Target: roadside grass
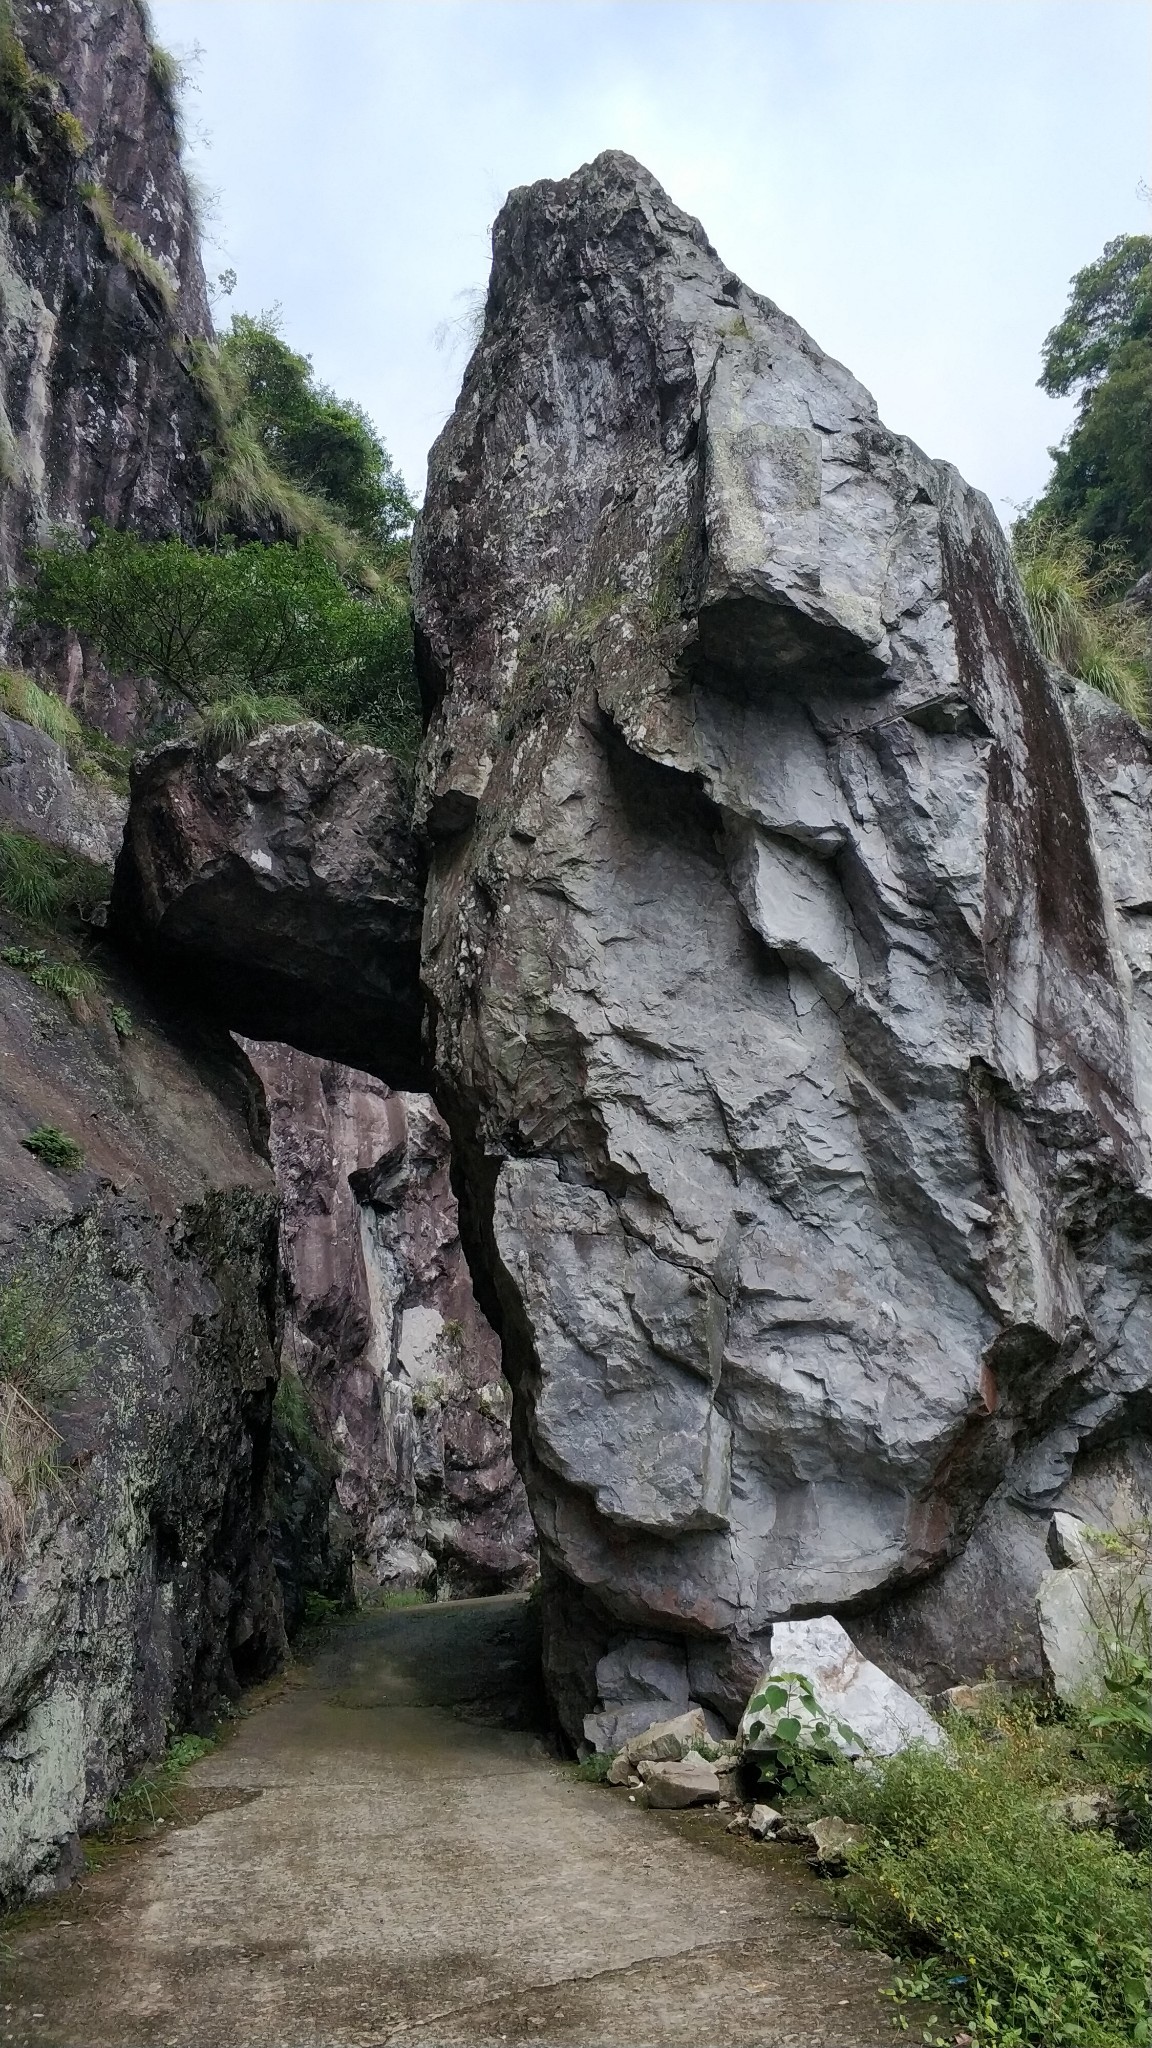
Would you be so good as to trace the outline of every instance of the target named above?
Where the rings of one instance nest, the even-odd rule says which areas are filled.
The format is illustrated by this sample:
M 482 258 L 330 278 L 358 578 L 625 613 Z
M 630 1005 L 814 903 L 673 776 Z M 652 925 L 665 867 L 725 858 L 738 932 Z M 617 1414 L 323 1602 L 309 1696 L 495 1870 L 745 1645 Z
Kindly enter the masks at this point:
M 1072 1831 L 1059 1812 L 1060 1795 L 1104 1787 L 1126 1808 L 1134 1784 L 1132 1746 L 1092 1727 L 1090 1717 L 1052 1718 L 1025 1700 L 990 1710 L 977 1722 L 956 1714 L 946 1722 L 952 1753 L 912 1749 L 862 1770 L 844 1762 L 817 1770 L 805 1807 L 861 1823 L 868 1830 L 864 1844 L 850 1853 L 848 1876 L 837 1887 L 837 1901 L 865 1938 L 910 1966 L 896 1983 L 897 2002 L 933 1999 L 961 2025 L 972 2048 L 1146 2048 L 1152 2038 L 1147 1998 L 1152 1949 L 1149 1907 L 1152 1853 L 1123 1847 L 1111 1831 Z
M 113 1845 L 134 1839 L 141 1831 L 182 1817 L 178 1796 L 182 1779 L 191 1765 L 214 1750 L 221 1740 L 221 1732 L 215 1732 L 207 1737 L 185 1732 L 172 1738 L 162 1758 L 145 1768 L 109 1803 L 104 1822 L 94 1835 L 96 1845 Z

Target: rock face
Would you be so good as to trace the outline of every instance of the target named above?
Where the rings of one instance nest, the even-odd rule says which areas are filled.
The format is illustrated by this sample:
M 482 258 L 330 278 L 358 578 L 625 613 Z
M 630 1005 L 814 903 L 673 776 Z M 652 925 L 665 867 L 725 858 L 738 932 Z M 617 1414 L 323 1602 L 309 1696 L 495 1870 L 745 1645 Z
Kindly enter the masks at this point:
M 476 1304 L 459 1239 L 455 1200 L 449 1187 L 447 1131 L 427 1097 L 393 1092 L 372 1076 L 277 1045 L 242 1042 L 262 1087 L 269 1117 L 270 1148 L 283 1206 L 281 1241 L 289 1289 L 284 1358 L 308 1388 L 338 1462 L 336 1489 L 360 1557 L 380 1584 L 471 1594 L 510 1589 L 535 1575 L 535 1541 L 522 1485 L 511 1459 L 508 1390 L 501 1377 L 498 1341 Z
M 1045 1518 L 1080 1457 L 1147 1424 L 1149 1379 L 1148 748 L 1129 720 L 1067 691 L 1035 650 L 1002 531 L 985 499 L 879 422 L 871 396 L 773 304 L 745 288 L 643 169 L 611 153 L 566 180 L 513 192 L 497 221 L 485 326 L 454 415 L 434 448 L 415 564 L 418 641 L 430 726 L 422 756 L 419 815 L 433 841 L 423 948 L 437 1093 L 459 1155 L 464 1233 L 515 1391 L 520 1458 L 544 1551 L 550 1678 L 570 1732 L 596 1700 L 595 1660 L 633 1638 L 659 1638 L 690 1672 L 692 1696 L 731 1714 L 775 1619 L 865 1609 L 872 1638 L 967 1677 L 945 1575 L 986 1512 Z M 1035 1590 L 988 1616 L 997 1663 Z
M 165 968 L 191 1004 L 206 1005 L 237 1030 L 381 1072 L 397 1087 L 417 1087 L 424 1075 L 418 976 L 423 867 L 409 822 L 410 802 L 404 771 L 393 757 L 373 747 L 351 745 L 316 724 L 272 728 L 221 759 L 185 740 L 159 747 L 133 765 L 131 809 L 112 899 L 112 921 L 119 934 Z
M 0 712 L 0 825 L 13 827 L 111 870 L 119 849 L 127 805 L 112 789 L 73 777 L 63 747 L 41 731 Z
M 175 1031 L 108 953 L 93 952 L 102 987 L 79 1015 L 12 966 L 0 964 L 0 1700 L 0 1903 L 51 1890 L 78 1867 L 77 1831 L 98 1821 L 110 1796 L 165 1745 L 170 1728 L 194 1724 L 276 1664 L 284 1649 L 282 1610 L 269 1537 L 267 1479 L 279 1336 L 277 1209 L 272 1172 L 250 1138 L 243 1066 Z M 79 1361 L 77 1386 L 51 1399 L 31 1387 L 37 1435 L 55 1453 L 56 1473 L 24 1479 L 12 1422 L 31 1420 L 9 1389 L 39 1329 L 52 1366 L 66 1348 Z M 20 1141 L 47 1123 L 83 1145 L 83 1168 L 67 1173 L 42 1164 Z M 131 1037 L 112 1029 L 110 1003 L 131 1014 Z M 2 942 L 27 936 L 1 918 Z
M 208 479 L 196 450 L 207 440 L 205 408 L 187 368 L 186 340 L 211 333 L 193 206 L 181 162 L 172 98 L 151 58 L 143 13 L 133 0 L 14 0 L 11 18 L 33 82 L 23 91 L 12 89 L 0 121 L 0 475 L 0 591 L 23 579 L 25 547 L 48 538 L 54 525 L 83 529 L 95 518 L 159 535 L 186 529 Z M 70 692 L 98 722 L 116 724 L 103 676 L 85 677 L 76 649 Z M 118 247 L 105 222 L 133 236 L 167 281 L 164 291 Z M 101 702 L 86 702 L 89 687 Z

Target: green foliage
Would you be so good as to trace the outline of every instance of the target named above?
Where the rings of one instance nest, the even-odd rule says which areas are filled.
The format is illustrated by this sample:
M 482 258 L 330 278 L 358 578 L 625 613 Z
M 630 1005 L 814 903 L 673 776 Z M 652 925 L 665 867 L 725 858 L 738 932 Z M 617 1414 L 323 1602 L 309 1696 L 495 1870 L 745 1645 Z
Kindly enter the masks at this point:
M 106 870 L 8 827 L 0 827 L 0 904 L 11 913 L 34 924 L 54 924 L 72 912 L 84 915 L 109 894 L 110 878 Z
M 75 1005 L 83 1005 L 99 988 L 99 978 L 93 971 L 77 963 L 49 961 L 45 950 L 13 945 L 0 949 L 0 960 L 24 972 L 34 985 Z
M 762 1782 L 787 1797 L 801 1796 L 811 1787 L 820 1768 L 839 1758 L 845 1746 L 858 1750 L 864 1747 L 847 1724 L 825 1715 L 809 1679 L 801 1673 L 783 1673 L 765 1681 L 749 1701 L 746 1733 L 751 1745 L 771 1749 L 771 1759 L 759 1765 Z
M 127 1040 L 135 1037 L 135 1028 L 131 1013 L 125 1006 L 114 1003 L 110 1005 L 109 1016 L 117 1036 L 121 1040 Z
M 573 1775 L 578 1781 L 596 1784 L 605 1784 L 614 1759 L 612 1755 L 593 1751 L 575 1766 Z
M 55 693 L 43 689 L 26 672 L 0 668 L 0 708 L 9 716 L 45 733 L 69 752 L 76 750 L 81 742 L 81 727 L 74 713 Z
M 844 1763 L 821 1773 L 816 1787 L 822 1809 L 864 1824 L 869 1832 L 838 1895 L 859 1927 L 890 1953 L 921 1959 L 917 1976 L 902 1985 L 906 1994 L 944 1998 L 983 2048 L 1133 2048 L 1148 2041 L 1145 1980 L 1152 1958 L 1146 1900 L 1152 1862 L 1124 1850 L 1107 1834 L 1071 1832 L 1053 1810 L 1050 1785 L 1076 1775 L 1074 1751 L 1081 1751 L 1079 1771 L 1091 1781 L 1106 1765 L 1083 1727 L 1053 1729 L 1001 1716 L 995 1728 L 951 1720 L 952 1755 L 913 1749 L 860 1770 Z
M 307 1396 L 302 1381 L 295 1372 L 284 1370 L 278 1382 L 273 1403 L 273 1414 L 288 1438 L 306 1455 L 311 1453 L 315 1437 L 315 1428 Z
M 409 1588 L 405 1589 L 390 1589 L 382 1592 L 373 1602 L 374 1606 L 384 1611 L 398 1611 L 431 1603 L 431 1596 L 424 1588 Z
M 83 1150 L 77 1142 L 54 1126 L 42 1124 L 19 1142 L 31 1153 L 47 1166 L 60 1171 L 75 1171 L 82 1167 L 84 1159 Z
M 314 1589 L 305 1590 L 303 1605 L 303 1621 L 306 1628 L 316 1629 L 321 1628 L 336 1618 L 342 1611 L 341 1602 Z
M 220 365 L 242 393 L 238 413 L 255 436 L 274 470 L 309 496 L 322 502 L 380 558 L 385 561 L 414 518 L 414 507 L 386 449 L 364 412 L 317 382 L 309 359 L 293 351 L 280 336 L 276 315 L 265 313 L 257 319 L 237 314 L 220 345 Z
M 43 215 L 43 208 L 40 202 L 24 183 L 16 182 L 0 187 L 0 198 L 7 206 L 14 221 L 27 228 L 34 229 L 39 225 Z
M 159 298 L 166 314 L 171 317 L 176 310 L 177 290 L 169 274 L 133 232 L 123 227 L 117 219 L 112 198 L 104 186 L 90 182 L 79 185 L 78 191 L 99 228 L 109 253 L 149 286 Z
M 381 579 L 363 544 L 320 498 L 304 490 L 276 467 L 249 407 L 243 366 L 224 353 L 223 345 L 195 339 L 184 344 L 188 371 L 204 400 L 213 425 L 206 456 L 210 477 L 209 494 L 199 510 L 205 532 L 213 537 L 229 534 L 244 538 L 312 540 L 342 574 L 365 589 L 377 589 Z
M 1109 601 L 1108 592 L 1116 577 L 1112 561 L 1093 571 L 1089 544 L 1038 507 L 1015 524 L 1012 545 L 1034 632 L 1044 655 L 1117 702 L 1134 717 L 1147 720 L 1147 664 L 1141 659 L 1138 623 L 1120 605 Z
M 189 702 L 202 712 L 236 697 L 292 696 L 309 714 L 406 755 L 413 750 L 420 730 L 413 674 L 408 605 L 387 587 L 373 597 L 355 596 L 317 542 L 252 544 L 197 550 L 176 539 L 148 544 L 131 534 L 101 529 L 88 549 L 70 536 L 34 553 L 38 581 L 22 600 L 25 617 L 74 629 L 99 650 L 112 668 L 150 676 L 168 703 Z
M 1152 332 L 1152 236 L 1125 234 L 1108 242 L 1100 258 L 1080 270 L 1072 280 L 1070 299 L 1063 318 L 1045 339 L 1040 386 L 1052 395 L 1065 395 L 1079 388 L 1082 392 L 1094 390 L 1109 373 L 1118 353 L 1133 336 Z
M 0 0 L 0 115 L 15 140 L 36 156 L 42 138 L 46 136 L 58 141 L 72 156 L 80 157 L 88 147 L 88 139 L 79 121 L 61 104 L 59 88 L 51 78 L 31 67 L 17 32 L 10 0 Z
M 1064 318 L 1045 339 L 1041 386 L 1053 394 L 1080 393 L 1079 418 L 1062 445 L 1053 451 L 1054 475 L 1040 502 L 1040 511 L 1087 542 L 1095 560 L 1103 549 L 1114 548 L 1130 578 L 1148 566 L 1152 551 L 1152 237 L 1128 235 L 1110 240 L 1100 258 L 1076 274 Z

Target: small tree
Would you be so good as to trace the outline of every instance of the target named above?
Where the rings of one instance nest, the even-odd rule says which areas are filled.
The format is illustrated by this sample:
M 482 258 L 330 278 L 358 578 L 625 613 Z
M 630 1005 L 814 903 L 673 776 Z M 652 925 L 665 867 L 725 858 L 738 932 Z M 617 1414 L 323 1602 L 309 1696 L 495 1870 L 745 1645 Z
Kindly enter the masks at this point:
M 39 622 L 73 629 L 116 670 L 152 678 L 169 708 L 190 705 L 202 712 L 239 697 L 260 702 L 276 699 L 273 716 L 303 711 L 399 752 L 410 753 L 420 730 L 408 608 L 400 593 L 385 585 L 374 596 L 353 595 L 319 543 L 229 546 L 196 550 L 175 539 L 147 544 L 132 534 L 101 528 L 90 548 L 70 536 L 36 553 L 37 581 L 22 600 L 26 616 Z

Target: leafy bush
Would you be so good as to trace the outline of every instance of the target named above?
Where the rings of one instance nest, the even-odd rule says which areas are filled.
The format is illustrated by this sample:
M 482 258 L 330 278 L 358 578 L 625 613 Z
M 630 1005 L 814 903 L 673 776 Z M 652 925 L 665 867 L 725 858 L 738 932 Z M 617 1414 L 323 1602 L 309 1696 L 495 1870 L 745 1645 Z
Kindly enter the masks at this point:
M 37 585 L 23 597 L 24 614 L 38 622 L 73 628 L 99 650 L 111 668 L 152 677 L 168 704 L 190 703 L 203 713 L 229 700 L 292 696 L 310 714 L 408 755 L 419 735 L 419 711 L 412 664 L 411 625 L 406 603 L 391 589 L 372 597 L 355 596 L 317 543 L 248 544 L 199 551 L 176 539 L 149 544 L 130 534 L 101 529 L 89 549 L 70 537 L 36 553 Z
M 60 1436 L 43 1411 L 57 1405 L 79 1386 L 86 1374 L 88 1361 L 78 1345 L 77 1332 L 84 1320 L 75 1261 L 43 1248 L 32 1255 L 0 1285 L 0 1552 L 11 1549 L 24 1532 L 26 1507 L 55 1477 Z
M 235 417 L 254 435 L 272 468 L 290 483 L 324 505 L 367 545 L 378 564 L 385 562 L 414 518 L 414 507 L 386 449 L 364 412 L 316 382 L 310 360 L 294 352 L 281 338 L 275 313 L 264 313 L 257 319 L 238 314 L 219 346 L 219 363 L 239 395 Z
M 1064 317 L 1046 338 L 1040 386 L 1053 395 L 1080 394 L 1079 417 L 1062 445 L 1053 451 L 1055 468 L 1040 507 L 1061 526 L 1072 528 L 1094 551 L 1118 549 L 1130 578 L 1148 566 L 1152 550 L 1152 236 L 1124 235 L 1107 242 L 1101 256 L 1075 275 Z
M 84 1152 L 77 1142 L 54 1126 L 43 1123 L 21 1141 L 23 1147 L 49 1167 L 63 1171 L 76 1171 L 83 1165 Z
M 110 1021 L 119 1040 L 127 1040 L 135 1037 L 135 1028 L 131 1013 L 124 1005 L 112 1003 L 109 1010 Z
M 1053 1811 L 1043 1783 L 1058 1771 L 1053 1743 L 1009 1731 L 974 1728 L 953 1723 L 954 1757 L 915 1749 L 860 1770 L 844 1763 L 822 1774 L 818 1789 L 822 1808 L 866 1824 L 870 1837 L 854 1854 L 840 1897 L 859 1926 L 889 1952 L 922 1959 L 918 1980 L 904 1988 L 944 1997 L 972 2030 L 977 2048 L 1129 2048 L 1149 2042 L 1145 1981 L 1152 1959 L 1147 1901 L 1152 1862 L 1122 1849 L 1109 1834 L 1072 1833 Z
M 827 1716 L 805 1674 L 783 1673 L 766 1680 L 748 1702 L 746 1732 L 750 1744 L 771 1749 L 771 1758 L 760 1765 L 761 1780 L 784 1796 L 801 1796 L 812 1786 L 821 1767 L 838 1759 L 846 1749 L 860 1750 L 864 1745 L 845 1723 Z
M 34 924 L 53 924 L 71 911 L 84 915 L 108 895 L 111 880 L 108 871 L 69 853 L 48 846 L 12 828 L 0 827 L 0 905 L 15 915 Z
M 605 1784 L 614 1759 L 612 1755 L 593 1751 L 575 1766 L 573 1774 L 578 1781 L 596 1784 Z

